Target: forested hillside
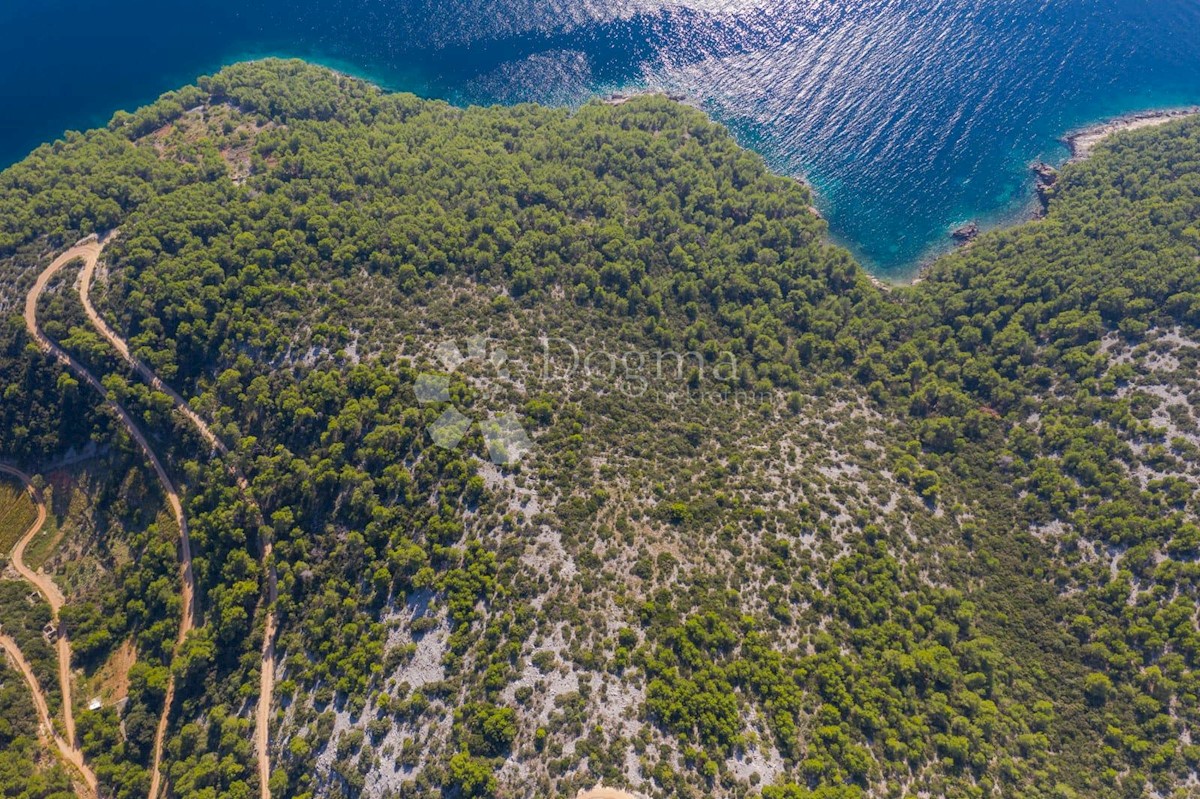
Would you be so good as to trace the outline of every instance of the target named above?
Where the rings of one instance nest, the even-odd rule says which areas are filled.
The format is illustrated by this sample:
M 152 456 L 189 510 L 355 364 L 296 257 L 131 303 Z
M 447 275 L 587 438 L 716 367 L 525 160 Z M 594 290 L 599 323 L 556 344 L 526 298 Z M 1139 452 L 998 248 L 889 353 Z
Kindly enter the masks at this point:
M 80 744 L 105 796 L 147 796 L 157 723 L 174 682 L 163 759 L 164 796 L 251 797 L 261 790 L 253 734 L 274 565 L 279 626 L 269 728 L 271 797 L 568 797 L 602 782 L 655 797 L 1123 797 L 1191 795 L 1200 783 L 1197 481 L 1200 477 L 1200 120 L 1119 135 L 1059 176 L 1045 219 L 987 235 L 933 265 L 915 286 L 881 287 L 832 244 L 801 183 L 775 175 L 700 112 L 655 96 L 564 111 L 531 106 L 463 109 L 391 93 L 301 62 L 269 61 L 235 65 L 100 129 L 44 146 L 0 177 L 0 459 L 46 479 L 57 533 L 39 551 L 66 594 Z M 199 624 L 175 647 L 181 612 L 178 536 L 159 482 L 110 405 L 32 343 L 20 311 L 38 273 L 82 235 L 109 231 L 90 300 L 137 357 L 209 423 L 228 453 L 209 447 L 192 423 L 87 321 L 74 267 L 52 280 L 36 311 L 42 329 L 103 382 L 109 398 L 132 414 L 184 496 Z M 0 674 L 3 796 L 55 797 L 67 778 L 30 734 L 36 722 L 7 671 Z M 42 618 L 18 591 L 0 609 L 5 630 Z

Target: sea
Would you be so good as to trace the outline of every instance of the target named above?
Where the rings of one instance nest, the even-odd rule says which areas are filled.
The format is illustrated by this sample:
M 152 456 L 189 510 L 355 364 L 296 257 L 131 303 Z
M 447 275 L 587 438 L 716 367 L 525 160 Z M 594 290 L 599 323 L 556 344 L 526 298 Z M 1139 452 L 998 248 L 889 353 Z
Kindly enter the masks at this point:
M 66 131 L 103 125 L 116 109 L 132 109 L 227 63 L 265 56 L 296 56 L 329 65 L 395 89 L 461 104 L 536 102 L 572 106 L 609 93 L 656 89 L 681 94 L 729 127 L 742 144 L 759 152 L 775 171 L 807 180 L 836 240 L 881 278 L 903 280 L 951 244 L 950 230 L 971 220 L 986 227 L 1010 223 L 1028 213 L 1033 196 L 1030 162 L 1067 158 L 1061 136 L 1073 129 L 1130 112 L 1200 103 L 1200 0 L 506 0 L 197 0 L 179 4 L 145 0 L 8 0 L 0 8 L 0 167 Z

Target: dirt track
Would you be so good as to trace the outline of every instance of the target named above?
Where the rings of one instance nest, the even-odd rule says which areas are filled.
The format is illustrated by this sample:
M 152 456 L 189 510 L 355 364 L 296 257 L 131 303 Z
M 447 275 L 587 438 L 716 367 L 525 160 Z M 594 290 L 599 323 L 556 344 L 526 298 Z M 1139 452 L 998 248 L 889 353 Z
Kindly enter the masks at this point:
M 0 648 L 6 651 L 26 681 L 31 691 L 43 735 L 53 741 L 63 759 L 76 769 L 83 778 L 86 785 L 85 795 L 93 797 L 97 795 L 97 784 L 95 776 L 85 763 L 81 751 L 57 734 L 54 729 L 45 695 L 34 674 L 32 669 L 14 640 L 9 636 L 0 634 Z
M 270 799 L 268 783 L 270 776 L 269 743 L 269 720 L 275 676 L 275 656 L 274 643 L 277 625 L 277 619 L 274 608 L 277 597 L 276 571 L 272 559 L 272 542 L 261 540 L 260 559 L 266 571 L 268 598 L 268 613 L 266 618 L 260 672 L 260 687 L 255 719 L 255 740 L 260 781 L 260 799 Z M 116 333 L 99 314 L 91 303 L 90 292 L 98 257 L 85 260 L 80 279 L 79 294 L 86 316 L 92 324 L 148 384 L 171 399 L 176 409 L 186 417 L 212 449 L 223 455 L 229 455 L 228 449 L 199 414 L 194 411 L 181 395 L 159 378 L 157 374 L 131 352 L 127 342 Z M 243 495 L 250 502 L 258 517 L 258 527 L 262 528 L 262 514 L 251 494 L 248 481 L 232 464 L 229 469 Z
M 82 258 L 86 269 L 93 269 L 105 244 L 93 236 L 83 240 L 57 257 L 39 276 L 26 298 L 24 317 L 26 326 L 38 347 L 55 358 L 104 397 L 107 405 L 120 419 L 150 462 L 161 484 L 180 531 L 181 589 L 183 608 L 176 643 L 176 649 L 194 627 L 196 615 L 194 581 L 188 528 L 179 496 L 160 461 L 130 414 L 119 404 L 110 400 L 102 383 L 81 364 L 43 334 L 37 323 L 37 303 L 49 282 L 65 265 Z M 156 731 L 151 776 L 150 799 L 156 799 L 161 785 L 161 763 L 163 743 L 174 698 L 175 682 L 173 674 L 168 680 L 163 709 Z
M 59 615 L 65 600 L 59 588 L 49 576 L 42 572 L 30 569 L 24 561 L 25 550 L 47 519 L 47 509 L 38 492 L 34 489 L 28 476 L 11 467 L 0 465 L 0 470 L 21 480 L 36 506 L 38 515 L 34 525 L 15 545 L 11 557 L 14 568 L 28 582 L 35 586 L 51 607 L 52 617 L 59 630 L 56 641 L 60 687 L 63 698 L 63 710 L 66 739 L 73 747 L 77 744 L 71 695 L 70 664 L 70 651 L 67 631 L 58 624 Z
M 29 476 L 10 466 L 0 464 L 0 471 L 20 480 L 34 503 L 37 511 L 36 520 L 12 549 L 11 561 L 20 576 L 32 584 L 47 601 L 59 631 L 56 642 L 59 678 L 66 738 L 60 738 L 55 732 L 50 720 L 47 699 L 14 640 L 7 636 L 0 636 L 4 648 L 9 651 L 33 692 L 35 705 L 42 723 L 63 756 L 82 776 L 91 796 L 97 795 L 98 783 L 94 774 L 86 764 L 76 738 L 72 699 L 69 642 L 64 630 L 57 623 L 64 598 L 59 588 L 47 574 L 29 568 L 24 561 L 24 551 L 44 525 L 48 515 L 45 504 L 39 492 L 35 489 Z
M 643 799 L 637 795 L 626 791 L 600 786 L 593 789 L 582 791 L 576 796 L 576 799 Z

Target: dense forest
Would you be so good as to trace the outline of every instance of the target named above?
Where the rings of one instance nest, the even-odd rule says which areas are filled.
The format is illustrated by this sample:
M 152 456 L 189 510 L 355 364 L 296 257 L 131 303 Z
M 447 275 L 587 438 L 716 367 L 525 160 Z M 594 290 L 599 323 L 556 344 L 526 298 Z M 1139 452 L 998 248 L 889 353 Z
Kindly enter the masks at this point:
M 1043 219 L 985 235 L 931 265 L 914 286 L 882 286 L 832 244 L 803 184 L 774 174 L 699 111 L 652 95 L 568 110 L 526 106 L 465 109 L 395 93 L 298 61 L 237 64 L 98 129 L 46 145 L 0 175 L 0 457 L 45 481 L 57 533 L 40 555 L 66 593 L 79 743 L 106 797 L 147 796 L 157 719 L 168 718 L 161 774 L 170 797 L 473 797 L 569 796 L 600 783 L 655 797 L 1183 797 L 1200 785 L 1197 479 L 1200 471 L 1200 119 L 1117 135 L 1057 176 Z M 184 497 L 199 621 L 179 646 L 179 541 L 160 482 L 110 404 L 32 342 L 21 313 L 37 274 L 80 237 L 109 231 L 91 300 L 138 358 L 211 424 L 223 447 L 209 447 L 166 392 L 146 381 L 86 320 L 75 266 L 52 279 L 36 310 L 44 332 L 102 380 L 108 399 L 131 411 Z M 11 671 L 0 671 L 0 797 L 65 796 L 72 776 L 39 743 L 29 695 Z M 279 617 L 268 786 L 260 785 L 252 732 L 269 611 Z M 0 624 L 24 632 L 43 673 L 55 668 L 36 631 L 49 613 L 0 579 Z

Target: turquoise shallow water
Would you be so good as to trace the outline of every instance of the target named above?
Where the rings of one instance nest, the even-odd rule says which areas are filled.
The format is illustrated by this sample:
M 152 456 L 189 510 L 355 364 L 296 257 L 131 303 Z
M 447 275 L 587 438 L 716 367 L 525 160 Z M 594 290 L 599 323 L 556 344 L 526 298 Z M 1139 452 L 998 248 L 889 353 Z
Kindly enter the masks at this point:
M 63 131 L 102 124 L 116 108 L 131 108 L 235 59 L 276 54 L 318 59 L 394 87 L 462 103 L 537 101 L 573 105 L 598 92 L 649 86 L 685 93 L 734 130 L 743 143 L 761 152 L 777 171 L 804 176 L 814 185 L 835 236 L 882 276 L 905 277 L 928 255 L 948 246 L 948 231 L 968 219 L 997 224 L 1016 218 L 1032 196 L 1028 164 L 1036 158 L 1061 159 L 1067 154 L 1057 139 L 1071 128 L 1134 110 L 1200 103 L 1200 4 L 1195 0 L 683 0 L 583 0 L 198 0 L 185 6 L 130 0 L 115 7 L 92 0 L 46 0 L 0 7 L 0 100 L 0 164 L 10 163 Z

